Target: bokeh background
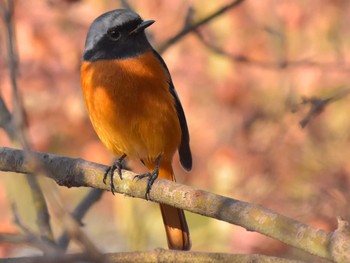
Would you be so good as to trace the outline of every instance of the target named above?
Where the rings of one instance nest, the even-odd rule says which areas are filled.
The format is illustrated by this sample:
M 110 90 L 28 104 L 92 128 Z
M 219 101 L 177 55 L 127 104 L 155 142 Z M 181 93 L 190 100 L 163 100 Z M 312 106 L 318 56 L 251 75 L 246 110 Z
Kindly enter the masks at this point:
M 328 105 L 302 129 L 299 122 L 309 113 L 310 105 L 301 103 L 303 97 L 329 98 L 349 89 L 350 57 L 350 2 L 345 0 L 293 0 L 247 1 L 198 29 L 199 33 L 192 33 L 173 45 L 162 54 L 167 64 L 186 113 L 189 126 L 194 164 L 193 170 L 189 173 L 182 171 L 176 155 L 174 162 L 175 171 L 179 182 L 227 196 L 258 204 L 305 223 L 327 230 L 336 228 L 336 216 L 342 216 L 349 220 L 350 180 L 350 141 L 349 98 L 344 96 Z M 15 29 L 20 62 L 18 80 L 28 118 L 30 139 L 35 150 L 80 158 L 109 165 L 114 158 L 99 141 L 92 128 L 85 109 L 79 84 L 81 56 L 88 27 L 95 17 L 109 10 L 122 7 L 119 1 L 17 0 L 15 4 Z M 158 206 L 152 203 L 106 192 L 101 200 L 92 208 L 84 219 L 84 230 L 103 252 L 142 250 L 166 246 L 165 236 Z M 308 256 L 277 241 L 229 224 L 187 212 L 194 250 L 216 252 L 245 253 L 257 253 L 308 258 Z M 190 6 L 193 11 L 191 18 L 197 22 L 231 1 L 191 0 L 174 1 L 170 0 L 130 1 L 129 4 L 145 19 L 153 19 L 157 22 L 147 30 L 156 49 L 182 29 Z M 11 203 L 16 202 L 23 221 L 34 231 L 36 227 L 30 199 L 21 198 L 27 190 L 19 175 L 1 173 L 0 179 L 0 232 L 18 232 L 17 226 L 12 221 Z M 8 71 L 5 29 L 2 22 L 0 29 L 0 80 L 1 94 L 11 109 L 11 90 Z M 71 211 L 89 189 L 68 189 L 60 187 L 66 207 Z M 16 256 L 36 252 L 25 246 L 0 244 L 0 257 Z M 2 146 L 12 146 L 5 133 L 0 129 L 0 142 Z M 52 217 L 55 233 L 59 234 L 61 230 L 59 222 Z M 69 247 L 69 251 L 79 251 L 74 244 Z M 139 169 L 139 164 L 131 163 L 132 167 Z

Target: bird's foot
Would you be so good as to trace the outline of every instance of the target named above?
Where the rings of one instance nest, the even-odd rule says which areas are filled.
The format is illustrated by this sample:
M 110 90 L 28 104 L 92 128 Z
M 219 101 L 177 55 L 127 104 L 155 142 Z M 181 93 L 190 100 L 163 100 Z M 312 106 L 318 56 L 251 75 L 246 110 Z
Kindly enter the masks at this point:
M 103 181 L 106 185 L 106 180 L 109 175 L 110 179 L 110 185 L 111 191 L 113 195 L 115 194 L 114 177 L 114 173 L 116 170 L 121 180 L 123 179 L 122 176 L 123 161 L 125 159 L 126 155 L 127 154 L 124 154 L 119 158 L 110 166 L 106 169 L 103 179 Z
M 153 184 L 158 177 L 159 174 L 160 158 L 161 160 L 160 155 L 158 158 L 157 156 L 156 163 L 157 161 L 155 169 L 151 172 L 148 172 L 143 174 L 137 175 L 133 178 L 137 180 L 137 181 L 146 177 L 148 177 L 147 187 L 146 190 L 146 194 L 145 196 L 146 200 L 150 200 L 150 191 Z

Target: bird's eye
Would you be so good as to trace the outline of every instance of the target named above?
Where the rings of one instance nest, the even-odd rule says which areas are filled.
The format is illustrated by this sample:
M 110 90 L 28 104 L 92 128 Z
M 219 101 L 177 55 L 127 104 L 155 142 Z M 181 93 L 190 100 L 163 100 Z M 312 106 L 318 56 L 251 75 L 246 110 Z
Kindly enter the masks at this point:
M 107 33 L 110 38 L 115 41 L 119 39 L 121 35 L 120 31 L 119 31 L 116 29 L 111 29 L 110 31 L 109 29 Z

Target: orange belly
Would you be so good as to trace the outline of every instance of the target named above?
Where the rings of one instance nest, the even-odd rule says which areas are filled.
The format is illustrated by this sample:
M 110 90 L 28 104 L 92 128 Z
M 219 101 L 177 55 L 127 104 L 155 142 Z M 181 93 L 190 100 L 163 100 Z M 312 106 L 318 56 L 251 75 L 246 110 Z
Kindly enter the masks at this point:
M 173 97 L 169 91 L 168 79 L 162 66 L 150 51 L 138 57 L 121 60 L 104 60 L 93 62 L 83 62 L 81 69 L 81 82 L 84 98 L 91 121 L 98 136 L 108 149 L 118 156 L 125 154 L 129 157 L 152 161 L 161 154 L 163 159 L 171 159 L 180 143 L 181 137 L 181 131 Z

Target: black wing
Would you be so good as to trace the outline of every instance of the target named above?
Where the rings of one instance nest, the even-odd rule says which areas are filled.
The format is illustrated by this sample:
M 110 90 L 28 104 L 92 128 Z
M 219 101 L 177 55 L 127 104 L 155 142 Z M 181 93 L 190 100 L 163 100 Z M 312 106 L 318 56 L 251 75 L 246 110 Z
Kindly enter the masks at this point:
M 189 142 L 190 138 L 189 137 L 189 133 L 186 118 L 181 103 L 179 99 L 176 91 L 172 82 L 170 74 L 168 69 L 164 61 L 160 55 L 154 50 L 153 51 L 154 53 L 156 57 L 157 57 L 164 67 L 169 77 L 169 90 L 170 92 L 173 96 L 175 101 L 175 105 L 180 124 L 181 130 L 182 132 L 181 143 L 178 150 L 179 150 L 180 162 L 182 166 L 183 166 L 185 170 L 190 171 L 192 167 L 192 157 Z

